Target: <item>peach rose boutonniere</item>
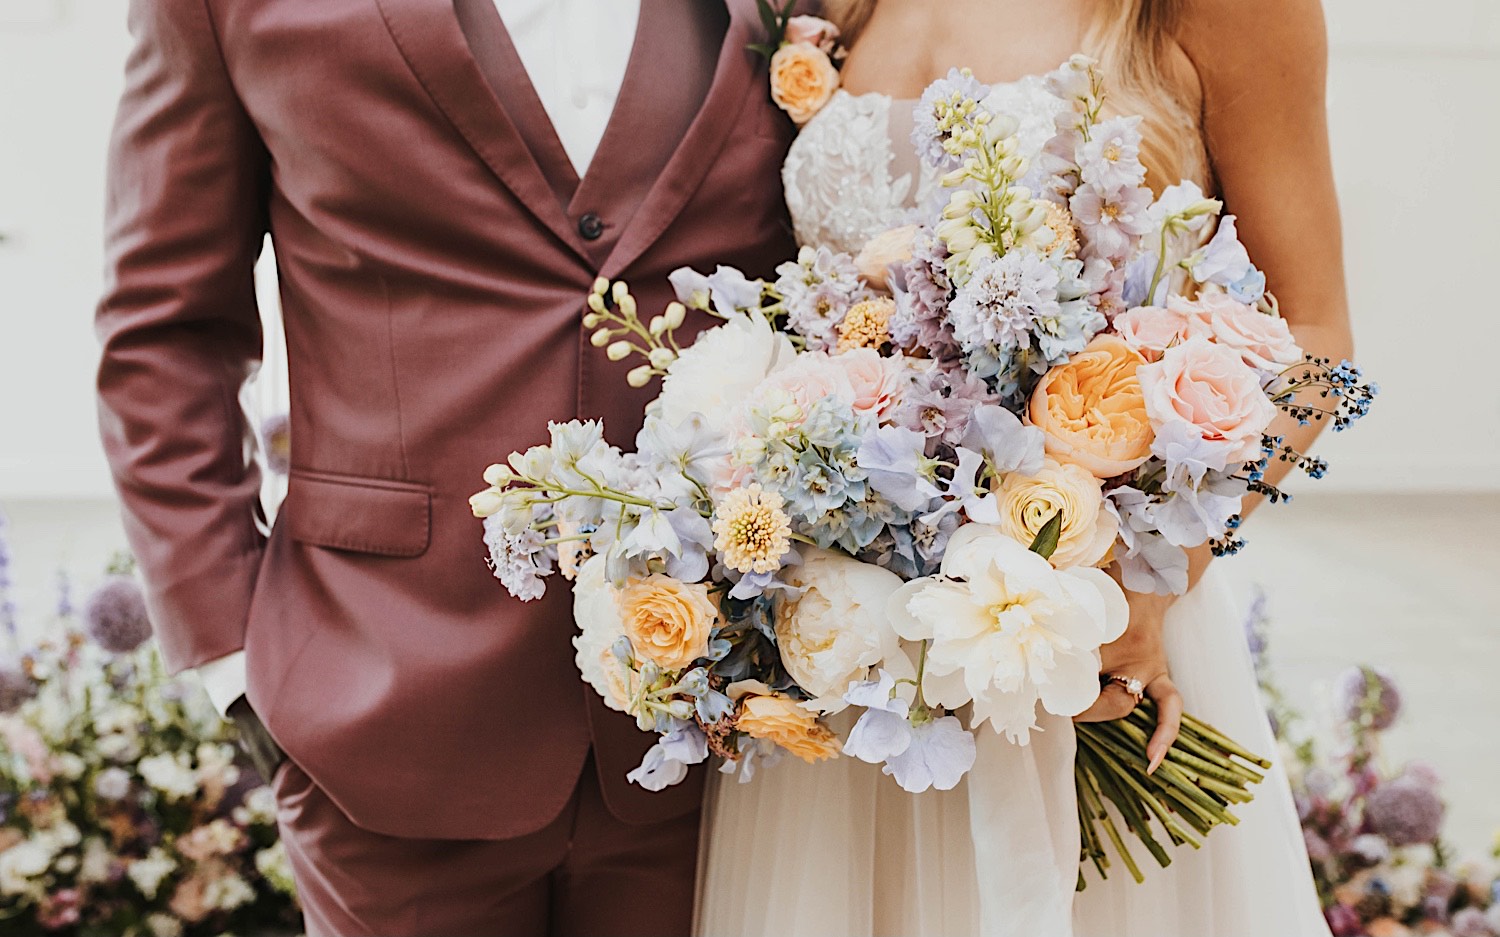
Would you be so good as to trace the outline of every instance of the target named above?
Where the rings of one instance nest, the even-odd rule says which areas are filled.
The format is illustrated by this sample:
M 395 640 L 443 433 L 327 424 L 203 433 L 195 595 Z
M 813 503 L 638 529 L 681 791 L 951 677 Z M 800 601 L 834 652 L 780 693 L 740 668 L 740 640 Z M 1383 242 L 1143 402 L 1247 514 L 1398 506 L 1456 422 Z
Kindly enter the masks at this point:
M 831 100 L 840 83 L 837 64 L 845 54 L 836 41 L 840 32 L 835 24 L 815 16 L 790 14 L 796 0 L 789 0 L 779 8 L 767 0 L 757 0 L 759 12 L 768 34 L 766 42 L 753 44 L 749 48 L 767 57 L 770 64 L 770 89 L 773 102 L 790 116 L 797 126 L 803 126 Z
M 1032 394 L 1029 410 L 1030 422 L 1044 433 L 1046 452 L 1058 461 L 1078 465 L 1101 479 L 1114 478 L 1142 465 L 1150 456 L 1154 435 L 1137 372 L 1146 360 L 1119 337 L 1100 335 L 1069 361 L 1048 370 Z
M 770 742 L 808 763 L 831 759 L 838 755 L 840 744 L 837 736 L 797 700 L 776 693 L 757 681 L 744 681 L 728 687 L 730 697 L 738 700 L 739 708 L 735 728 L 752 738 Z

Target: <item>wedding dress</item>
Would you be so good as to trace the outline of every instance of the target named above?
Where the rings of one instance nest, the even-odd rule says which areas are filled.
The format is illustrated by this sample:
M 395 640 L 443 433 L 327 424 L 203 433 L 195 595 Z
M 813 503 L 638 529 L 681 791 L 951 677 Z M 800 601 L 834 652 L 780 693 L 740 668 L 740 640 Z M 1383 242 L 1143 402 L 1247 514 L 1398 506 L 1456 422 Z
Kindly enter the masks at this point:
M 1044 716 L 1030 746 L 1021 747 L 988 730 L 979 732 L 977 764 L 954 791 L 906 794 L 878 767 L 847 757 L 811 766 L 790 758 L 757 772 L 749 784 L 716 775 L 706 805 L 697 930 L 700 937 L 1190 937 L 1327 937 L 1285 772 L 1277 765 L 1239 813 L 1241 825 L 1213 830 L 1201 851 L 1176 848 L 1172 866 L 1159 870 L 1143 848 L 1133 850 L 1147 877 L 1138 885 L 1117 861 L 1107 882 L 1088 868 L 1086 890 L 1075 894 L 1079 859 L 1079 833 L 1072 768 L 1076 743 L 1070 720 Z M 913 207 L 941 188 L 932 172 L 923 170 L 909 141 L 912 105 L 875 94 L 839 93 L 801 132 L 784 165 L 786 197 L 800 242 L 856 253 L 867 238 L 906 221 Z M 1164 627 L 1170 666 L 1189 710 L 1260 753 L 1276 753 L 1242 628 L 1243 617 L 1221 577 L 1225 560 L 1212 566 L 1201 583 L 1172 606 Z M 1058 102 L 1039 76 L 994 88 L 992 103 L 1020 119 L 1023 150 L 1036 153 L 1050 135 Z

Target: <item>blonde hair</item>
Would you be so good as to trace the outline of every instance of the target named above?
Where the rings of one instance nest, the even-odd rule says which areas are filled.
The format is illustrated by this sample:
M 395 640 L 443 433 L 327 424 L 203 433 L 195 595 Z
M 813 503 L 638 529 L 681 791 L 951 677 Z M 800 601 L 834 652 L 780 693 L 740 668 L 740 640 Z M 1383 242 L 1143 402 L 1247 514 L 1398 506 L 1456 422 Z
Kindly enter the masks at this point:
M 1173 33 L 1182 0 L 1102 0 L 1084 39 L 1084 51 L 1098 60 L 1107 82 L 1107 111 L 1144 117 L 1142 159 L 1148 169 L 1148 182 L 1157 190 L 1186 178 L 1208 187 L 1210 171 L 1199 119 L 1199 102 L 1185 100 L 1172 76 Z M 846 44 L 853 44 L 873 14 L 877 0 L 824 0 L 825 14 L 841 27 Z

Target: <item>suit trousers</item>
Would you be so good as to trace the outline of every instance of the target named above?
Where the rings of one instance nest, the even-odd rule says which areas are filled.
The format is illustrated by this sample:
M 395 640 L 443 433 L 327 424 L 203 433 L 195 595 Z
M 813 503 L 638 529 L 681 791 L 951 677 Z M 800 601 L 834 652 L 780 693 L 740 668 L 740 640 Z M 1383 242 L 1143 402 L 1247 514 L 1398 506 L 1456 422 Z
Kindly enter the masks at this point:
M 387 836 L 357 827 L 295 762 L 285 762 L 275 779 L 279 824 L 296 879 L 309 937 L 672 937 L 689 937 L 692 922 L 700 817 L 698 812 L 660 823 L 639 825 L 619 820 L 605 806 L 591 756 L 564 811 L 539 832 L 511 840 L 423 840 Z

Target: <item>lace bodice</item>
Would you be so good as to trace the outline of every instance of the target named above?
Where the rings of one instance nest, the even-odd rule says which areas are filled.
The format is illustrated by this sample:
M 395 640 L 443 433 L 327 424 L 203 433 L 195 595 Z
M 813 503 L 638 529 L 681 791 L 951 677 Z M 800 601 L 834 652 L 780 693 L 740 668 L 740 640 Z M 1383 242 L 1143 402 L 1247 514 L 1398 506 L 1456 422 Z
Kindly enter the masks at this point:
M 910 140 L 915 102 L 896 100 L 879 93 L 852 95 L 841 89 L 803 129 L 791 147 L 783 167 L 783 179 L 788 207 L 799 244 L 825 245 L 837 251 L 856 253 L 873 236 L 908 221 L 914 207 L 924 203 L 940 187 L 936 173 L 920 162 Z M 985 104 L 1018 119 L 1023 153 L 1034 156 L 1054 133 L 1054 117 L 1065 104 L 1047 90 L 1045 75 L 994 86 Z

